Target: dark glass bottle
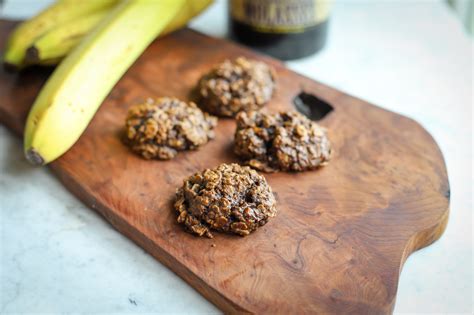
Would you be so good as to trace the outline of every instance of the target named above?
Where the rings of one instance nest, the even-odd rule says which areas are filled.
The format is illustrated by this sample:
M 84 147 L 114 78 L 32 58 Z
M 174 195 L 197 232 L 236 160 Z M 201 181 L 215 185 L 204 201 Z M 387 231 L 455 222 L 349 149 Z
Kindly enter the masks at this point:
M 310 55 L 318 51 L 325 45 L 331 4 L 331 0 L 229 0 L 229 16 L 231 35 L 237 41 L 270 55 L 283 60 L 288 60 L 300 58 Z

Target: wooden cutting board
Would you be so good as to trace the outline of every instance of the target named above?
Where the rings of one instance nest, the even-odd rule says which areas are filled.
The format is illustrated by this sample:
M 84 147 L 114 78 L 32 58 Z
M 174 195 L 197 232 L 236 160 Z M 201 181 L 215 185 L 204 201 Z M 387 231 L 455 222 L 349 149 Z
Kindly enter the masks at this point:
M 218 307 L 227 312 L 284 313 L 389 313 L 393 310 L 401 267 L 410 253 L 431 243 L 440 237 L 448 220 L 450 190 L 445 166 L 441 152 L 431 136 L 413 120 L 382 109 L 288 70 L 281 63 L 224 40 L 212 38 L 187 29 L 156 41 L 124 76 L 110 94 L 80 140 L 60 159 L 51 164 L 51 168 L 65 186 L 85 203 L 100 213 L 119 231 L 127 236 L 176 273 Z M 193 97 L 192 91 L 199 77 L 217 62 L 242 55 L 262 60 L 275 66 L 278 77 L 278 91 L 269 105 L 269 110 L 294 109 L 293 98 L 303 90 L 325 100 L 334 109 L 319 122 L 327 128 L 334 148 L 333 160 L 321 170 L 299 173 L 278 173 L 265 175 L 277 198 L 279 214 L 266 225 L 246 238 L 216 233 L 215 239 L 199 238 L 187 233 L 177 224 L 172 205 L 175 190 L 186 176 L 203 169 L 213 167 L 223 162 L 239 162 L 231 150 L 235 125 L 232 119 L 220 119 L 216 139 L 197 151 L 181 153 L 172 161 L 146 161 L 131 153 L 119 140 L 127 110 L 132 105 L 148 97 L 173 96 L 186 100 Z M 28 110 L 50 71 L 33 69 L 20 74 L 11 74 L 0 70 L 0 118 L 2 123 L 21 135 Z M 0 21 L 1 50 L 13 22 Z

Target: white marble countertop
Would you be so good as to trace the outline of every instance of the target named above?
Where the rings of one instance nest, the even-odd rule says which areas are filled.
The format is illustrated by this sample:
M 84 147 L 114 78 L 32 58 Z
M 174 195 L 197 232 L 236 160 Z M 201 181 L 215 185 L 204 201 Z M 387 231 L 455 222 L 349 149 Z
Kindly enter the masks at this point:
M 312 57 L 287 63 L 289 67 L 310 77 L 393 111 L 401 113 L 417 120 L 434 136 L 445 156 L 451 188 L 451 214 L 446 232 L 436 243 L 411 255 L 401 274 L 395 313 L 473 313 L 472 210 L 472 156 L 473 44 L 452 13 L 441 1 L 401 1 L 378 2 L 374 1 L 338 1 L 333 12 L 328 45 L 321 53 Z M 0 125 L 0 313 L 220 313 L 217 309 L 178 277 L 114 229 L 93 211 L 86 207 L 62 187 L 47 168 L 32 168 L 24 161 L 20 140 Z M 226 34 L 225 2 L 221 0 L 191 24 L 195 28 L 210 35 L 222 37 Z M 3 10 L 2 17 L 28 17 L 50 1 L 8 0 Z

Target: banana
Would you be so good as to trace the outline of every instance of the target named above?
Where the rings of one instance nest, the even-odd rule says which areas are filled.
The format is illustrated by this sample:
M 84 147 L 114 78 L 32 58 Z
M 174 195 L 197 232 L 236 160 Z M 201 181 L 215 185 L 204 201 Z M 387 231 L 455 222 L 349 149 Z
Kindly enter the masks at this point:
M 33 18 L 19 25 L 13 32 L 7 41 L 5 53 L 3 57 L 3 62 L 8 68 L 19 69 L 23 67 L 26 50 L 33 42 L 37 38 L 47 31 L 55 26 L 80 16 L 85 15 L 106 8 L 110 7 L 116 4 L 117 0 L 89 0 L 85 1 L 69 0 L 62 0 L 53 4 Z
M 33 42 L 32 46 L 27 49 L 25 59 L 26 64 L 34 64 L 43 63 L 49 60 L 59 60 L 66 55 L 81 41 L 83 37 L 101 21 L 111 10 L 102 10 L 91 14 L 79 17 L 75 19 L 58 25 L 38 38 Z
M 199 14 L 209 6 L 214 0 L 187 0 L 187 4 L 167 26 L 161 34 L 160 36 L 163 36 L 167 34 L 177 30 L 185 26 L 189 21 L 191 19 Z
M 27 51 L 25 60 L 29 64 L 44 64 L 51 65 L 55 62 L 59 63 L 63 57 L 67 55 L 100 20 L 97 16 L 106 13 L 103 11 L 90 16 L 79 17 L 74 20 L 57 26 L 36 40 L 33 44 Z M 163 36 L 185 26 L 189 20 L 201 12 L 211 4 L 214 0 L 196 0 L 192 1 L 188 1 L 188 5 L 180 11 L 166 27 L 159 36 Z
M 46 164 L 60 156 L 70 148 L 78 139 L 85 129 L 102 102 L 116 83 L 131 65 L 166 26 L 189 1 L 183 0 L 162 0 L 158 1 L 142 0 L 131 0 L 120 3 L 58 66 L 43 88 L 35 101 L 27 119 L 24 142 L 25 155 L 28 161 L 36 165 Z

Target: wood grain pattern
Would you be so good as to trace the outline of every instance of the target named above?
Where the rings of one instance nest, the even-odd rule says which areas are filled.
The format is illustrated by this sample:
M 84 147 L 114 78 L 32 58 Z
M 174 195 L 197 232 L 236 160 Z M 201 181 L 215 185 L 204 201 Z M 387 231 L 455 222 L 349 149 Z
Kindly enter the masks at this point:
M 212 302 L 226 312 L 285 313 L 389 313 L 393 310 L 401 267 L 411 252 L 428 245 L 440 237 L 448 220 L 449 196 L 449 183 L 442 154 L 430 135 L 413 120 L 382 109 L 290 71 L 278 62 L 226 41 L 208 37 L 190 30 L 183 30 L 155 42 L 125 75 L 111 93 L 77 144 L 50 167 L 65 185 L 85 203 L 103 215 L 113 226 L 170 268 Z M 279 214 L 260 230 L 245 238 L 218 234 L 214 240 L 199 238 L 184 232 L 178 225 L 171 205 L 175 190 L 185 177 L 194 172 L 224 162 L 238 162 L 231 149 L 235 125 L 232 119 L 220 119 L 216 139 L 197 151 L 181 153 L 172 161 L 146 161 L 129 152 L 119 139 L 128 107 L 148 97 L 173 96 L 188 100 L 199 77 L 217 62 L 242 55 L 263 60 L 275 66 L 278 77 L 278 91 L 268 108 L 272 110 L 292 108 L 291 99 L 303 89 L 323 99 L 335 109 L 319 123 L 327 127 L 335 150 L 334 157 L 328 166 L 317 171 L 296 174 L 280 173 L 265 175 L 277 197 Z M 18 75 L 0 71 L 0 118 L 3 123 L 21 135 L 27 112 L 49 71 L 35 69 Z M 1 50 L 12 23 L 3 20 L 0 24 Z

